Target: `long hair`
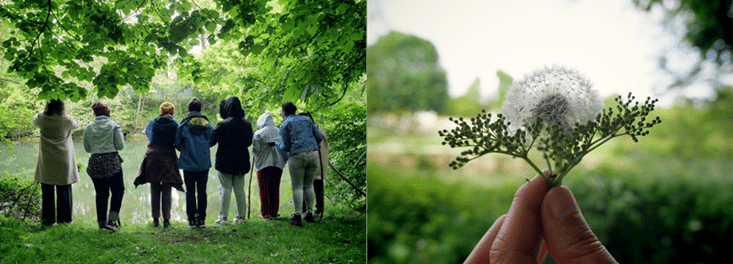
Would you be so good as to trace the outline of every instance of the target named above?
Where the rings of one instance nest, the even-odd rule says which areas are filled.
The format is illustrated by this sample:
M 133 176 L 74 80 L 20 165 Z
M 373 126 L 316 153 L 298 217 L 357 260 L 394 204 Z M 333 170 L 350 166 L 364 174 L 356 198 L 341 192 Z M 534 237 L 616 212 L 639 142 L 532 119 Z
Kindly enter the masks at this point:
M 54 114 L 62 115 L 64 111 L 64 105 L 63 101 L 57 99 L 53 99 L 55 100 L 52 100 L 46 104 L 45 111 L 43 112 L 46 116 L 50 116 Z

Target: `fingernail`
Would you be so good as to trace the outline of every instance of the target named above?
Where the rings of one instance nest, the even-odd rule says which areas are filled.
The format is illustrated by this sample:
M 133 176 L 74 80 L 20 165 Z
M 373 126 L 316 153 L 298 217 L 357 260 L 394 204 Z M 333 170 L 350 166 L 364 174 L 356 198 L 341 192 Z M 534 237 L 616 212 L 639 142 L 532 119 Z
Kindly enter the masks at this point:
M 572 195 L 568 189 L 564 188 L 558 188 L 551 193 L 549 198 L 551 203 L 550 208 L 553 214 L 556 218 L 560 218 L 569 214 L 577 212 L 578 208 L 574 199 Z

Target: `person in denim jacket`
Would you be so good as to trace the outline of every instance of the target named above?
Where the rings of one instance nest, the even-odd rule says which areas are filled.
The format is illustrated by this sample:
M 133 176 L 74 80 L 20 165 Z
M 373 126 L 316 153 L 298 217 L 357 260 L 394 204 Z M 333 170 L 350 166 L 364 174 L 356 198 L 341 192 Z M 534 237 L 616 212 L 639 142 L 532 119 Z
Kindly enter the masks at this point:
M 179 168 L 183 170 L 184 182 L 187 190 L 186 195 L 186 210 L 190 227 L 203 227 L 205 223 L 207 204 L 207 198 L 206 189 L 208 178 L 208 172 L 211 167 L 210 150 L 209 142 L 214 129 L 206 116 L 200 113 L 202 105 L 200 100 L 196 98 L 192 98 L 187 105 L 189 113 L 181 122 L 176 135 L 175 148 L 180 151 L 180 155 L 178 164 Z
M 309 117 L 296 115 L 297 107 L 291 102 L 286 102 L 282 104 L 282 114 L 285 120 L 280 127 L 279 132 L 283 140 L 282 142 L 276 142 L 276 147 L 288 154 L 288 163 L 291 179 L 295 212 L 289 222 L 293 225 L 302 227 L 301 215 L 303 211 L 307 212 L 305 218 L 306 222 L 315 222 L 313 215 L 313 206 L 315 198 L 315 194 L 313 184 L 314 178 L 319 161 L 318 154 L 318 143 L 322 141 L 322 137 L 314 123 Z M 303 199 L 306 203 L 306 211 L 303 207 Z

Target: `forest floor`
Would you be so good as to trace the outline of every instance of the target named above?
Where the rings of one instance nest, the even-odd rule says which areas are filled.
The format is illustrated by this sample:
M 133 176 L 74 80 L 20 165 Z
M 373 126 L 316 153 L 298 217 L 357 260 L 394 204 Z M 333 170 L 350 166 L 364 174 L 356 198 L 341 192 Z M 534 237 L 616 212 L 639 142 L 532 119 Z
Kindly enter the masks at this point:
M 189 228 L 186 222 L 174 222 L 170 228 L 154 227 L 151 223 L 137 224 L 127 224 L 123 222 L 120 231 L 99 230 L 93 220 L 85 219 L 68 224 L 39 227 L 17 220 L 11 220 L 0 215 L 0 263 L 236 263 L 362 263 L 366 261 L 366 214 L 343 213 L 338 215 L 327 215 L 313 223 L 304 222 L 304 228 L 289 225 L 289 216 L 283 216 L 269 221 L 249 219 L 241 224 L 229 223 L 222 225 L 207 221 L 205 228 Z

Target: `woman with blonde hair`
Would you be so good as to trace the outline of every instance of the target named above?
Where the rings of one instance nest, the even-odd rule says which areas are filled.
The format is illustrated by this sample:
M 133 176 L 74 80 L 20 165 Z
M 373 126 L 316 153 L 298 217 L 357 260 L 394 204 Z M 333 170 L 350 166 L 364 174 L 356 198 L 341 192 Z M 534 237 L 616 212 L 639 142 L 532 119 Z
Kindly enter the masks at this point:
M 153 226 L 159 226 L 159 219 L 162 207 L 163 224 L 165 228 L 170 227 L 171 195 L 171 189 L 175 188 L 181 192 L 185 192 L 183 188 L 183 181 L 178 168 L 178 158 L 174 146 L 176 135 L 179 125 L 173 118 L 175 108 L 173 104 L 169 102 L 165 102 L 160 105 L 160 115 L 149 122 L 145 129 L 149 142 L 139 173 L 134 182 L 136 187 L 141 184 L 151 183 L 151 202 L 153 222 Z

